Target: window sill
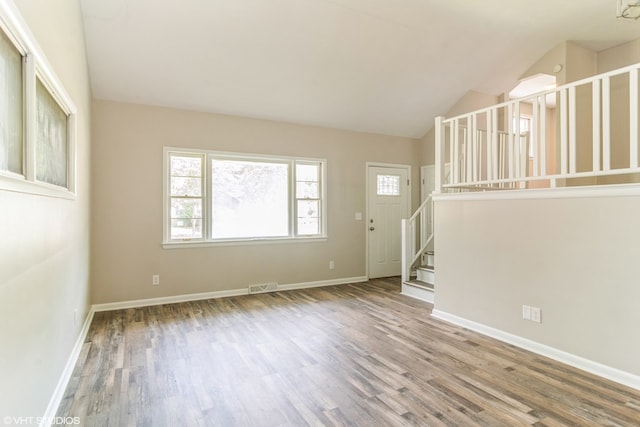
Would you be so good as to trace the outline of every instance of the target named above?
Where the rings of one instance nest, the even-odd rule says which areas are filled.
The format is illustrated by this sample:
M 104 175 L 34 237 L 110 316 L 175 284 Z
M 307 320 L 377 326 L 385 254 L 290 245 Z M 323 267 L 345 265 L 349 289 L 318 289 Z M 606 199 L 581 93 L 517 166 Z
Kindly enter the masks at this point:
M 22 176 L 6 173 L 0 173 L 0 190 L 50 197 L 74 200 L 77 196 L 72 192 L 65 188 L 60 187 L 45 183 L 25 180 Z
M 309 243 L 314 242 L 325 242 L 328 240 L 328 236 L 316 236 L 318 237 L 280 238 L 264 238 L 228 240 L 205 240 L 183 241 L 162 242 L 163 249 L 197 248 L 209 247 L 228 246 L 256 245 L 271 244 Z

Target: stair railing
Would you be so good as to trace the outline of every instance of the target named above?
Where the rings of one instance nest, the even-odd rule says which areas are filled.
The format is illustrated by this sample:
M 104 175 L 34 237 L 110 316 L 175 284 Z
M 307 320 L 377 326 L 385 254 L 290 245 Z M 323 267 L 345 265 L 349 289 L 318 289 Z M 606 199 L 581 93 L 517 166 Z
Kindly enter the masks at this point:
M 519 189 L 531 187 L 530 183 L 537 182 L 535 187 L 554 187 L 568 185 L 599 185 L 611 183 L 637 182 L 640 171 L 639 144 L 640 100 L 639 63 L 525 97 L 450 118 L 437 117 L 435 123 L 436 193 L 469 189 Z M 521 113 L 530 110 L 532 114 L 529 133 L 521 133 L 519 117 Z M 451 163 L 451 172 L 445 181 L 444 164 Z M 555 128 L 551 127 L 551 121 L 555 122 Z
M 422 256 L 434 239 L 434 229 L 433 200 L 430 194 L 426 199 L 409 219 L 402 219 L 402 281 L 405 282 L 410 280 L 411 271 L 417 262 Z

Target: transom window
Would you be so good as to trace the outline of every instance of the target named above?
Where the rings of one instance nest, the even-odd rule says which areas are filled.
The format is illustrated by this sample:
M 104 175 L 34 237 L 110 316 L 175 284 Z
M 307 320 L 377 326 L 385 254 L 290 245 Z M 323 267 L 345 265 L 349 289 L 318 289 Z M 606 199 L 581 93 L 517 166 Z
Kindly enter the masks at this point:
M 304 159 L 165 148 L 165 223 L 164 242 L 168 244 L 183 243 L 210 243 L 244 241 L 260 241 L 326 237 L 326 210 L 324 181 L 326 161 L 319 159 Z

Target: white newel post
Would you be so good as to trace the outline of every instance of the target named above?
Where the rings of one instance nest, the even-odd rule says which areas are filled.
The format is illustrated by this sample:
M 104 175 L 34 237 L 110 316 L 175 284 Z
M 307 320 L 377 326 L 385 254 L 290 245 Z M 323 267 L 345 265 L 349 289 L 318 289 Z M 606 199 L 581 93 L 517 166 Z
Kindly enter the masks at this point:
M 412 251 L 410 247 L 411 243 L 409 233 L 410 235 L 410 225 L 408 219 L 401 219 L 401 237 L 402 241 L 401 250 L 401 269 L 402 267 L 401 276 L 402 282 L 410 281 L 410 258 L 412 257 L 411 253 Z

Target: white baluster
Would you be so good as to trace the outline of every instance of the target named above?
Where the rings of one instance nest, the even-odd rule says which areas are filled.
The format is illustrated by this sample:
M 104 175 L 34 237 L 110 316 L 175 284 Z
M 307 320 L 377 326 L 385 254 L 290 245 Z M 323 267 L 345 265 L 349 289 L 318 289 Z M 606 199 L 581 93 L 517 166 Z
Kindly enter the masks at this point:
M 600 170 L 600 148 L 601 134 L 600 136 L 601 128 L 601 103 L 600 80 L 595 80 L 592 84 L 592 126 L 593 139 L 592 148 L 592 169 L 595 173 Z
M 630 122 L 630 147 L 629 151 L 630 159 L 630 168 L 638 168 L 638 68 L 634 68 L 630 70 L 629 75 L 630 114 L 629 118 Z

